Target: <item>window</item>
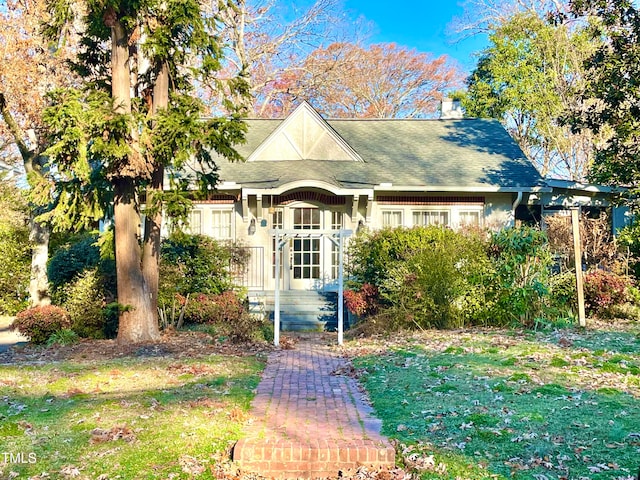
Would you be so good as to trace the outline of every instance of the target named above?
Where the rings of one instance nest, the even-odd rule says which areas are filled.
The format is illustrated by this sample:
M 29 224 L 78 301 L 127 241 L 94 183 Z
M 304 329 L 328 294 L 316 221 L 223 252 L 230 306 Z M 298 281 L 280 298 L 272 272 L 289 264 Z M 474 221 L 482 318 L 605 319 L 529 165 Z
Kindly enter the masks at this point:
M 320 244 L 321 240 L 318 238 L 305 238 L 299 239 L 295 238 L 293 242 L 292 266 L 294 279 L 316 279 L 320 277 Z M 321 228 L 321 213 L 320 209 L 312 207 L 303 207 L 293 209 L 293 228 L 299 230 L 312 230 Z
M 449 226 L 449 212 L 445 210 L 428 210 L 426 211 L 414 211 L 412 215 L 413 217 L 413 226 L 425 226 L 432 225 Z
M 188 229 L 189 233 L 194 235 L 202 233 L 202 210 L 192 210 L 189 215 L 189 224 Z
M 476 210 L 477 211 L 459 211 L 459 222 L 460 226 L 466 226 L 481 227 L 481 212 Z
M 212 232 L 212 236 L 217 239 L 232 239 L 232 210 L 212 210 L 212 226 L 211 230 Z
M 271 243 L 272 259 L 272 270 L 271 277 L 275 279 L 276 273 L 275 274 L 276 266 L 276 254 L 280 255 L 279 256 L 280 266 L 280 278 L 283 279 L 283 251 L 276 252 L 277 249 L 276 244 L 276 239 L 272 237 Z M 284 213 L 282 209 L 277 209 L 271 214 L 272 228 L 275 229 L 284 229 Z
M 316 208 L 304 208 L 295 208 L 293 212 L 294 216 L 293 221 L 293 229 L 321 229 L 321 220 L 320 209 Z
M 338 230 L 343 228 L 343 213 L 339 211 L 332 211 L 331 214 L 331 229 L 334 230 Z
M 331 252 L 332 270 L 332 278 L 337 280 L 339 271 L 339 247 L 332 242 L 331 243 L 332 248 Z M 343 228 L 343 213 L 338 211 L 331 211 L 331 230 L 339 230 Z
M 315 279 L 320 278 L 320 243 L 321 239 L 317 238 L 293 239 L 293 279 Z
M 397 227 L 402 226 L 403 222 L 402 221 L 402 211 L 382 211 L 382 223 L 383 227 Z
M 283 218 L 283 210 L 281 209 L 276 209 L 272 214 L 272 228 L 275 229 L 283 229 L 284 225 Z

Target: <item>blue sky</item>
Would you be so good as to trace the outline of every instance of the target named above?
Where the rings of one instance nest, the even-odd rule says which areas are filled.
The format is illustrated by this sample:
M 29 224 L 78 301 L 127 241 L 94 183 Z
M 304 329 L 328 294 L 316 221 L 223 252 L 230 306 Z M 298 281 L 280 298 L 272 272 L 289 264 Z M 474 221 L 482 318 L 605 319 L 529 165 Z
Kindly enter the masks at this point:
M 453 38 L 447 34 L 447 27 L 454 17 L 462 14 L 463 10 L 456 0 L 345 0 L 345 9 L 350 13 L 363 16 L 375 24 L 373 35 L 370 41 L 374 43 L 392 42 L 427 53 L 431 53 L 435 56 L 446 54 L 455 59 L 465 71 L 470 72 L 474 67 L 476 62 L 472 53 L 479 51 L 487 45 L 486 37 L 476 37 L 457 43 L 453 43 Z

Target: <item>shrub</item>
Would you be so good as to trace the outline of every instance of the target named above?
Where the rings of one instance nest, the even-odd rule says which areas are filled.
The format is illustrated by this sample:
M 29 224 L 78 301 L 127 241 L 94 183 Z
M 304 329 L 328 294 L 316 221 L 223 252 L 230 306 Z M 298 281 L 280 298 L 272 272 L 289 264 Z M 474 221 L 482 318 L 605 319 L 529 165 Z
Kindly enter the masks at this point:
M 221 243 L 212 238 L 200 235 L 189 235 L 181 233 L 175 233 L 169 238 L 163 241 L 161 255 L 159 304 L 161 308 L 170 308 L 178 294 L 185 298 L 187 294 L 218 294 L 231 289 L 233 285 L 231 272 L 238 263 L 246 262 L 246 255 L 243 255 L 244 250 L 233 244 Z
M 640 219 L 636 216 L 631 224 L 627 225 L 618 232 L 617 239 L 620 246 L 624 247 L 628 253 L 630 266 L 636 279 L 640 279 Z
M 81 337 L 101 339 L 106 337 L 106 314 L 105 310 L 106 300 L 102 279 L 99 275 L 97 269 L 93 268 L 82 273 L 69 284 L 63 287 L 65 301 L 63 306 L 67 311 L 71 319 L 71 329 Z
M 187 297 L 182 297 L 181 295 L 177 295 L 178 302 L 180 305 L 185 307 L 184 320 L 185 323 L 198 324 L 212 323 L 217 317 L 218 310 L 215 304 L 214 295 L 209 295 L 202 293 Z
M 380 287 L 381 296 L 391 311 L 395 313 L 401 325 L 408 327 L 431 328 L 447 328 L 482 321 L 485 304 L 483 278 L 490 269 L 484 243 L 478 236 L 473 235 L 469 236 L 439 227 L 425 227 L 423 233 L 431 238 L 402 262 L 398 262 L 390 268 L 386 279 Z
M 410 229 L 402 228 L 387 228 L 371 232 L 366 229 L 353 238 L 349 245 L 348 252 L 348 270 L 351 282 L 358 288 L 366 283 L 379 287 L 385 282 L 393 265 L 403 262 L 432 242 L 440 227 L 418 227 Z
M 348 289 L 344 291 L 344 298 L 347 309 L 352 313 L 360 317 L 363 317 L 375 314 L 379 307 L 379 292 L 377 287 L 368 283 L 364 283 L 359 290 L 352 290 Z
M 19 312 L 16 316 L 11 328 L 16 329 L 22 334 L 29 337 L 30 341 L 36 344 L 45 344 L 53 334 L 71 326 L 71 320 L 67 312 L 63 309 L 57 306 L 49 305 L 50 306 L 35 307 Z
M 199 294 L 195 295 L 189 299 L 184 316 L 185 322 L 192 323 L 206 324 L 213 327 L 218 334 L 227 337 L 234 342 L 241 342 L 263 337 L 269 334 L 264 322 L 250 315 L 248 311 L 247 305 L 237 293 L 232 291 L 227 291 L 213 295 Z
M 584 283 L 585 305 L 588 314 L 605 315 L 614 306 L 624 303 L 627 299 L 626 288 L 631 283 L 629 279 L 616 274 L 600 270 L 594 270 L 585 275 Z
M 563 308 L 575 311 L 577 310 L 577 296 L 575 271 L 567 271 L 563 273 L 555 275 L 553 275 L 549 278 L 549 286 L 550 300 L 552 305 L 559 308 Z
M 76 237 L 70 242 L 57 249 L 50 259 L 48 266 L 48 274 L 54 301 L 60 304 L 66 304 L 70 299 L 71 290 L 69 286 L 74 284 L 88 271 L 93 271 L 96 278 L 94 286 L 99 289 L 99 294 L 108 299 L 115 298 L 116 290 L 115 260 L 112 253 L 102 248 L 103 243 L 113 241 L 112 231 L 100 236 L 94 233 Z
M 465 234 L 436 226 L 424 227 L 387 229 L 358 235 L 351 244 L 349 254 L 352 292 L 345 293 L 348 309 L 357 314 L 373 314 L 378 309 L 382 310 L 379 318 L 393 319 L 393 327 L 443 327 L 481 321 L 486 307 L 483 279 L 491 268 L 486 253 L 485 242 L 479 232 L 469 232 Z
M 77 276 L 87 269 L 95 268 L 100 261 L 100 252 L 97 242 L 97 235 L 93 234 L 89 234 L 72 243 L 63 246 L 53 253 L 48 265 L 48 276 L 52 287 L 57 288 L 61 287 L 70 282 Z
M 548 282 L 552 263 L 552 259 L 547 240 L 546 234 L 542 231 L 532 227 L 525 226 L 516 228 L 506 228 L 492 235 L 490 251 L 495 267 L 495 276 L 491 285 L 493 292 L 494 303 L 492 315 L 496 322 L 507 325 L 515 323 L 530 327 L 534 324 L 536 318 L 544 315 L 545 301 L 549 294 Z

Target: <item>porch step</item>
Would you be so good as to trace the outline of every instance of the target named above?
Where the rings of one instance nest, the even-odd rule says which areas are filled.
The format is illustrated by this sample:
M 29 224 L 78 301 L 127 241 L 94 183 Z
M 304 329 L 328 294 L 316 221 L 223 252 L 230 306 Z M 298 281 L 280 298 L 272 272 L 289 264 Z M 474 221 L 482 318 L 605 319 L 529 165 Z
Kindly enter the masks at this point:
M 359 440 L 351 439 L 339 440 L 322 438 L 305 441 L 298 439 L 283 440 L 275 438 L 259 438 L 255 439 L 240 439 L 233 449 L 233 458 L 245 471 L 258 473 L 262 477 L 278 479 L 297 479 L 334 478 L 342 476 L 350 471 L 354 473 L 361 466 L 367 466 L 375 470 L 381 468 L 393 468 L 395 459 L 395 450 L 388 442 L 376 441 L 369 439 Z
M 282 291 L 280 295 L 280 316 L 281 330 L 286 331 L 337 331 L 337 293 L 333 292 L 303 291 Z M 274 322 L 275 299 L 272 291 L 265 298 L 264 308 L 270 319 Z

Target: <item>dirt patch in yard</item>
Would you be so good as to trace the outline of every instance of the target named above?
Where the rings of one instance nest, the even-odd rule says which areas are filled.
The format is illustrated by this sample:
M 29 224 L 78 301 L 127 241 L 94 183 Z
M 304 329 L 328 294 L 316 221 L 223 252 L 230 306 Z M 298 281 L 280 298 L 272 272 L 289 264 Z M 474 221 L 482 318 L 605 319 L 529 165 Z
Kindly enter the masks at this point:
M 46 363 L 58 361 L 71 361 L 79 363 L 115 359 L 127 357 L 168 357 L 179 358 L 184 357 L 191 358 L 208 356 L 214 354 L 246 356 L 269 352 L 273 347 L 267 343 L 237 344 L 226 342 L 219 342 L 208 334 L 199 332 L 165 332 L 158 341 L 141 343 L 130 345 L 120 345 L 114 340 L 99 340 L 83 339 L 72 345 L 55 345 L 48 347 L 29 344 L 10 347 L 6 352 L 0 352 L 0 364 L 33 363 Z

